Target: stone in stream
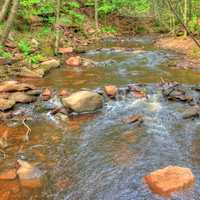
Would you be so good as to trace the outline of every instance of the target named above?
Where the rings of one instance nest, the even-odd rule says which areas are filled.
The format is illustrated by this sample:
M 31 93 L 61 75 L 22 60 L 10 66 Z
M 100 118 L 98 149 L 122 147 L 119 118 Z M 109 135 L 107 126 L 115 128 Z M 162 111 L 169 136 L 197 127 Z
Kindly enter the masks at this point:
M 16 103 L 15 100 L 11 99 L 6 99 L 0 98 L 0 109 L 1 111 L 5 111 L 12 108 Z
M 72 66 L 76 66 L 74 67 L 79 66 L 81 65 L 81 57 L 80 56 L 76 56 L 74 57 L 70 57 L 70 58 L 66 60 L 66 64 Z
M 70 95 L 70 94 L 67 90 L 63 89 L 59 92 L 59 96 L 64 97 L 66 97 Z
M 64 48 L 59 48 L 58 51 L 58 53 L 62 54 L 66 54 L 71 53 L 73 52 L 73 48 L 71 47 L 62 47 Z
M 192 172 L 189 168 L 185 168 L 177 166 L 168 166 L 168 167 L 152 172 L 148 175 L 144 177 L 145 182 L 147 183 L 149 187 L 153 192 L 158 194 L 162 196 L 169 197 L 174 192 L 181 191 L 179 190 L 185 189 L 192 185 L 195 181 L 195 177 Z
M 183 112 L 183 119 L 187 119 L 192 118 L 199 117 L 200 113 L 200 107 L 198 106 L 194 106 L 190 108 L 189 108 Z
M 131 116 L 127 118 L 123 119 L 123 122 L 128 124 L 137 123 L 135 122 L 142 123 L 143 121 L 143 117 L 139 115 L 135 115 Z
M 111 98 L 115 98 L 117 96 L 118 92 L 118 88 L 114 85 L 108 85 L 104 87 L 104 89 L 108 97 L 109 96 Z
M 38 74 L 39 77 L 42 77 L 51 70 L 59 67 L 60 65 L 60 61 L 59 61 L 55 59 L 50 59 L 52 60 L 45 61 L 39 64 L 38 67 L 32 70 L 34 73 Z
M 31 103 L 35 101 L 36 101 L 36 97 L 29 95 L 23 92 L 14 92 L 16 93 L 12 93 L 9 98 L 11 100 L 15 101 L 17 103 Z
M 17 81 L 3 81 L 5 82 L 1 82 L 0 85 L 0 92 L 8 92 L 23 91 L 31 90 L 35 89 L 35 86 L 28 84 L 24 83 L 20 83 Z
M 52 91 L 48 88 L 44 89 L 44 91 L 42 93 L 42 97 L 43 101 L 48 101 L 52 96 Z
M 91 112 L 95 111 L 99 109 L 103 106 L 103 97 L 97 93 L 96 92 L 88 91 L 80 91 L 72 94 L 68 97 L 64 98 L 62 98 L 63 105 L 67 108 L 68 108 L 75 112 L 79 113 L 86 112 Z

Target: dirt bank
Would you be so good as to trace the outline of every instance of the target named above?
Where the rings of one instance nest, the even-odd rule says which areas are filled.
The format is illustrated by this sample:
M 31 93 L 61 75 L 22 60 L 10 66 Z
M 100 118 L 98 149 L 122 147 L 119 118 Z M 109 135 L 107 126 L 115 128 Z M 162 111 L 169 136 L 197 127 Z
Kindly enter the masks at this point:
M 188 37 L 187 38 L 183 37 L 167 37 L 163 36 L 165 37 L 160 37 L 156 42 L 156 46 L 160 48 L 162 48 L 172 50 L 179 54 L 180 55 L 182 59 L 176 60 L 178 61 L 174 64 L 175 66 L 175 67 L 187 69 L 189 68 L 196 69 L 200 69 L 200 50 L 192 39 Z

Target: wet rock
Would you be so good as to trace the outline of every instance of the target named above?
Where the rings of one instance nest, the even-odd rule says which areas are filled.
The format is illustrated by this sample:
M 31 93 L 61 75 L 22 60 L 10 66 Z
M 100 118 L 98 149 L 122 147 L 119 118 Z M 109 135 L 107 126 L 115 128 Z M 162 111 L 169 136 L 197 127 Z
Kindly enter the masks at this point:
M 198 106 L 194 106 L 190 108 L 188 108 L 188 109 L 184 111 L 183 115 L 183 119 L 187 119 L 192 118 L 199 117 L 200 113 L 200 107 Z
M 35 89 L 37 90 L 31 90 L 26 92 L 26 94 L 34 96 L 38 96 L 43 92 L 40 90 Z
M 41 77 L 42 77 L 52 69 L 58 68 L 60 65 L 60 61 L 56 60 L 57 59 L 53 59 L 51 60 L 46 61 L 42 62 L 36 69 L 32 70 Z
M 22 91 L 31 90 L 36 88 L 32 85 L 24 83 L 20 83 L 16 81 L 3 81 L 5 82 L 1 82 L 0 85 L 0 92 L 9 92 Z
M 26 67 L 22 67 L 20 73 L 17 75 L 23 77 L 40 78 L 41 76 L 41 74 L 37 73 L 37 72 Z
M 52 96 L 52 91 L 48 88 L 46 88 L 42 93 L 42 98 L 44 101 L 48 101 Z
M 102 96 L 94 92 L 90 91 L 80 91 L 74 93 L 68 97 L 64 98 L 62 98 L 62 101 L 64 105 L 66 108 L 70 108 L 73 111 L 78 113 L 87 112 L 91 112 L 95 111 L 103 106 L 103 100 Z
M 16 170 L 17 169 L 8 169 L 10 170 L 6 170 L 0 173 L 0 180 L 13 180 L 17 177 Z
M 41 177 L 42 176 L 42 172 L 41 171 L 38 167 L 27 162 L 19 159 L 18 161 L 17 159 L 17 163 L 19 167 L 17 170 L 17 175 L 19 176 L 20 180 L 27 179 L 36 179 Z
M 98 64 L 94 61 L 90 59 L 86 58 L 81 58 L 81 65 L 84 67 L 96 67 L 97 65 Z
M 55 116 L 57 120 L 65 122 L 66 121 L 69 119 L 68 115 L 62 113 L 58 113 L 56 114 L 55 115 Z
M 136 123 L 137 122 L 142 123 L 143 121 L 143 117 L 139 115 L 135 115 L 131 116 L 125 119 L 123 119 L 123 122 L 129 124 Z
M 193 97 L 186 94 L 186 92 L 184 90 L 177 88 L 177 85 L 173 86 L 175 87 L 170 87 L 165 89 L 164 88 L 162 92 L 164 97 L 165 97 L 169 100 L 172 101 L 176 101 L 189 102 L 193 101 Z
M 106 85 L 104 89 L 108 97 L 109 96 L 111 98 L 115 98 L 117 96 L 118 92 L 118 88 L 114 85 L 108 85 L 107 87 Z
M 36 101 L 36 97 L 32 96 L 29 95 L 23 92 L 15 92 L 17 93 L 12 93 L 9 98 L 11 100 L 15 101 L 17 103 L 31 103 L 35 101 Z
M 16 103 L 15 100 L 10 99 L 6 99 L 0 98 L 0 109 L 1 111 L 5 111 L 12 108 Z
M 171 193 L 184 189 L 190 186 L 195 182 L 195 178 L 192 172 L 189 168 L 185 168 L 176 166 L 169 166 L 165 168 L 155 171 L 144 177 L 145 182 L 147 183 L 149 187 L 153 192 L 166 197 L 171 195 Z
M 132 91 L 132 95 L 137 98 L 146 98 L 147 96 L 145 92 L 138 90 L 134 90 L 136 91 Z
M 77 57 L 70 57 L 67 61 L 66 59 L 66 64 L 72 66 L 80 66 L 81 64 L 81 57 L 79 56 L 75 56 Z
M 73 48 L 71 47 L 67 47 L 63 48 L 59 48 L 58 50 L 58 53 L 62 54 L 66 54 L 71 53 L 73 52 Z
M 59 92 L 59 96 L 64 97 L 66 97 L 70 95 L 70 93 L 66 90 L 64 89 Z

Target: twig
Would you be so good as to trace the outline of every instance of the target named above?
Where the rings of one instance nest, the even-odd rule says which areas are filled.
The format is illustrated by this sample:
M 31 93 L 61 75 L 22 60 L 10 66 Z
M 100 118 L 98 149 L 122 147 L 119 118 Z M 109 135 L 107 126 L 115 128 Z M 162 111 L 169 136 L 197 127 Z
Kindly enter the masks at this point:
M 27 120 L 25 119 L 24 118 L 22 122 L 23 124 L 27 129 L 25 137 L 25 141 L 28 141 L 30 136 L 31 130 L 31 128 L 27 125 L 25 121 Z

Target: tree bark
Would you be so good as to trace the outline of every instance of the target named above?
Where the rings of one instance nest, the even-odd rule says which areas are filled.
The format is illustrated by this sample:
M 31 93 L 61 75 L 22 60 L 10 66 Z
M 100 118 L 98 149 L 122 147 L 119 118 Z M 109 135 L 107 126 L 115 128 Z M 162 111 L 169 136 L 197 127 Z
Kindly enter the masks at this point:
M 4 45 L 6 41 L 7 40 L 13 24 L 14 23 L 14 19 L 15 19 L 18 8 L 19 2 L 19 0 L 13 0 L 13 5 L 12 5 L 10 13 L 8 19 L 6 23 L 6 25 L 1 38 L 1 44 L 3 44 Z
M 56 21 L 55 30 L 56 28 L 55 32 L 56 30 L 55 45 L 54 52 L 56 56 L 58 53 L 59 43 L 60 39 L 60 35 L 59 24 L 60 14 L 61 0 L 57 0 L 56 11 Z
M 2 22 L 4 20 L 8 10 L 9 6 L 11 2 L 11 0 L 5 0 L 1 10 L 0 13 L 0 22 Z

